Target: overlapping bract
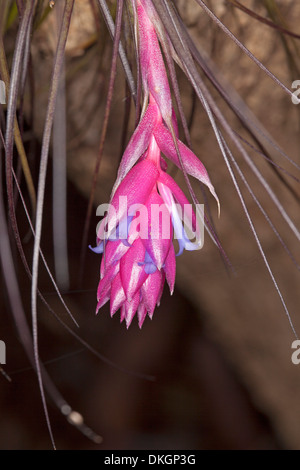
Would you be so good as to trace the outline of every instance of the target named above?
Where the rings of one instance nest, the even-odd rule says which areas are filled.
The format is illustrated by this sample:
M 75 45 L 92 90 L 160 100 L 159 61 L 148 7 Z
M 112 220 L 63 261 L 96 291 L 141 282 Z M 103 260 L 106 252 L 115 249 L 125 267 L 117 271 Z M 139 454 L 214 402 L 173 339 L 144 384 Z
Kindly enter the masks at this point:
M 193 244 L 188 238 L 182 223 L 182 214 L 189 203 L 186 197 L 174 180 L 166 172 L 166 163 L 161 156 L 161 152 L 181 169 L 183 164 L 185 172 L 193 176 L 206 185 L 214 196 L 218 200 L 205 167 L 189 148 L 176 137 L 176 146 L 173 136 L 177 134 L 177 123 L 172 106 L 171 95 L 166 72 L 155 29 L 147 13 L 151 7 L 151 0 L 137 0 L 135 4 L 138 18 L 140 63 L 144 92 L 148 100 L 148 106 L 124 153 L 113 190 L 108 213 L 102 222 L 98 231 L 98 246 L 92 250 L 99 253 L 104 253 L 101 264 L 100 280 L 97 297 L 97 312 L 109 299 L 111 316 L 121 309 L 121 321 L 125 320 L 128 328 L 136 312 L 140 328 L 147 314 L 151 319 L 155 308 L 159 303 L 166 279 L 172 294 L 174 289 L 176 266 L 173 234 L 175 230 L 179 245 L 179 255 L 184 249 L 191 250 L 198 249 L 200 245 L 199 240 Z M 153 207 L 165 208 L 163 222 L 170 228 L 166 236 L 163 232 L 163 224 L 160 219 L 156 225 L 155 236 L 153 232 L 154 222 L 152 211 Z M 197 231 L 197 220 L 193 211 L 189 213 L 189 224 Z M 137 229 L 137 225 L 147 226 L 143 234 Z M 178 158 L 178 150 L 182 158 Z

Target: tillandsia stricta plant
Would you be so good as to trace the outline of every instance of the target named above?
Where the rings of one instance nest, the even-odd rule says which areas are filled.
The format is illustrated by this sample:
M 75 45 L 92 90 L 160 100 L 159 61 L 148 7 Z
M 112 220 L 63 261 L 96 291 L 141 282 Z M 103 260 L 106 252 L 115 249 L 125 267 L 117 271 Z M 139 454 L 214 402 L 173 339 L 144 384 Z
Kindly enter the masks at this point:
M 108 212 L 102 222 L 98 231 L 98 246 L 93 250 L 99 253 L 105 252 L 101 265 L 101 278 L 98 289 L 98 299 L 97 312 L 110 298 L 110 311 L 113 316 L 117 310 L 121 308 L 121 321 L 125 320 L 128 328 L 137 311 L 140 328 L 147 314 L 152 318 L 155 306 L 159 304 L 166 278 L 172 295 L 174 289 L 176 266 L 174 249 L 172 239 L 174 229 L 179 245 L 179 255 L 185 250 L 198 250 L 203 244 L 199 231 L 199 223 L 192 208 L 188 217 L 183 216 L 189 206 L 187 198 L 171 176 L 166 173 L 166 163 L 161 156 L 161 152 L 180 168 L 207 186 L 218 201 L 205 167 L 192 151 L 181 142 L 178 137 L 177 122 L 166 71 L 154 25 L 149 16 L 153 16 L 153 7 L 150 1 L 138 0 L 132 2 L 136 23 L 136 33 L 144 96 L 143 105 L 144 113 L 122 157 Z M 185 220 L 189 222 L 189 226 L 196 230 L 197 239 L 193 244 L 189 239 L 181 222 Z
M 189 180 L 189 175 L 199 180 L 205 201 L 207 187 L 216 199 L 222 192 L 217 176 L 225 167 L 232 182 L 226 189 L 232 200 L 237 196 L 260 253 L 295 334 L 295 330 L 284 298 L 271 268 L 253 218 L 250 213 L 244 191 L 299 271 L 299 263 L 273 222 L 274 207 L 289 231 L 300 241 L 299 229 L 287 210 L 288 203 L 282 201 L 255 159 L 261 157 L 267 162 L 280 184 L 299 205 L 299 195 L 290 182 L 299 185 L 299 165 L 289 158 L 251 114 L 244 103 L 236 95 L 212 62 L 192 39 L 176 8 L 177 2 L 169 0 L 110 0 L 89 0 L 97 25 L 100 21 L 99 8 L 113 39 L 113 49 L 106 105 L 87 218 L 89 221 L 110 112 L 119 55 L 123 66 L 130 98 L 126 100 L 126 105 L 132 101 L 136 107 L 136 128 L 123 154 L 107 214 L 97 230 L 98 239 L 95 251 L 103 254 L 98 292 L 98 309 L 110 299 L 111 315 L 119 310 L 128 327 L 135 314 L 141 327 L 147 314 L 151 317 L 160 298 L 165 280 L 173 292 L 176 269 L 175 257 L 185 249 L 194 250 L 202 247 L 203 235 L 200 227 L 204 225 L 223 256 L 226 264 L 230 265 L 218 239 L 209 209 L 202 215 L 192 210 L 186 195 L 167 171 L 166 159 L 175 164 L 183 173 L 194 207 L 198 207 L 198 201 Z M 44 388 L 63 415 L 86 435 L 99 443 L 99 436 L 88 429 L 57 389 L 41 361 L 38 340 L 38 296 L 57 320 L 78 341 L 103 360 L 110 362 L 85 341 L 56 314 L 39 288 L 39 263 L 41 259 L 64 308 L 75 322 L 58 287 L 65 288 L 56 271 L 57 285 L 41 249 L 44 203 L 47 193 L 46 177 L 52 126 L 54 122 L 53 154 L 58 150 L 65 167 L 66 152 L 62 152 L 66 138 L 59 120 L 64 114 L 64 93 L 60 83 L 69 28 L 77 2 L 70 0 L 64 2 L 16 1 L 4 0 L 0 20 L 0 74 L 6 89 L 6 106 L 1 98 L 1 129 L 0 136 L 1 156 L 5 154 L 5 170 L 6 187 L 0 192 L 0 253 L 2 270 L 9 301 L 19 335 L 38 378 L 49 431 L 54 445 Z M 63 5 L 57 26 L 58 34 L 49 87 L 48 104 L 42 131 L 38 138 L 42 141 L 37 182 L 31 175 L 32 167 L 26 155 L 23 102 L 28 81 L 32 103 L 36 97 L 33 63 L 35 36 L 40 24 Z M 177 80 L 178 69 L 185 76 L 193 90 L 194 102 L 198 100 L 215 136 L 219 151 L 210 150 L 208 154 L 196 152 L 208 168 L 208 158 L 215 153 L 210 178 L 204 166 L 194 153 Z M 232 41 L 285 92 L 289 101 L 293 93 L 242 44 L 202 0 L 195 1 L 218 29 Z M 22 284 L 13 254 L 11 233 L 31 283 L 31 325 L 27 319 L 22 297 Z M 62 210 L 66 196 L 66 185 L 62 184 L 53 205 L 55 216 L 59 213 L 63 218 L 53 218 L 54 246 L 59 247 L 57 236 L 66 237 L 66 211 Z M 16 200 L 27 218 L 33 241 L 32 262 L 28 261 L 19 230 L 20 221 L 16 212 Z M 296 48 L 283 39 L 292 35 L 295 41 L 298 36 L 268 20 L 265 24 L 279 30 L 289 59 Z M 103 48 L 85 62 L 86 57 L 98 40 L 89 37 L 82 64 L 101 62 L 106 55 Z M 239 120 L 245 132 L 232 125 L 220 103 L 220 98 Z M 56 185 L 66 177 L 61 165 L 56 165 L 53 178 Z M 263 188 L 265 197 L 271 201 L 270 217 L 260 200 L 259 188 Z M 262 17 L 241 6 L 240 2 L 230 0 L 230 4 L 261 21 Z M 275 152 L 293 169 L 289 172 L 272 157 Z M 55 267 L 68 255 L 54 249 Z M 5 50 L 6 31 L 13 37 L 14 48 Z M 266 1 L 270 18 L 274 1 Z M 131 49 L 133 42 L 136 48 L 136 61 L 132 58 Z M 28 193 L 19 182 L 23 173 Z M 32 131 L 32 117 L 27 114 L 28 125 Z M 230 237 L 235 240 L 235 229 L 231 225 Z M 85 231 L 82 244 L 85 252 L 87 247 Z M 16 39 L 10 29 L 13 23 L 17 32 Z M 27 193 L 32 207 L 31 212 L 27 209 Z M 192 243 L 188 231 L 197 235 Z M 173 246 L 173 235 L 177 239 L 178 249 Z M 104 30 L 104 24 L 100 23 L 99 32 Z M 86 116 L 84 126 L 91 124 Z M 256 295 L 251 285 L 247 289 Z M 14 157 L 14 143 L 18 154 Z M 195 286 L 201 282 L 194 278 Z M 109 42 L 102 38 L 105 45 Z M 185 134 L 179 139 L 180 132 Z

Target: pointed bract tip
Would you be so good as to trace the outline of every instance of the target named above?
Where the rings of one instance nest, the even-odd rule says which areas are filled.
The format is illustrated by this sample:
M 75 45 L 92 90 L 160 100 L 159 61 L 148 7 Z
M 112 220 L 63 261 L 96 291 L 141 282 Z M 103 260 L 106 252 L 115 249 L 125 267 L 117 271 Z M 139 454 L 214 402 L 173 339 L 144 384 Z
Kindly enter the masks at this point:
M 114 316 L 117 310 L 110 309 L 110 314 L 111 318 Z
M 208 186 L 211 193 L 215 199 L 217 204 L 218 212 L 218 218 L 220 218 L 220 202 L 213 185 L 210 183 Z
M 138 323 L 139 329 L 142 329 L 142 327 L 144 323 L 147 313 L 147 311 L 143 316 L 143 317 L 138 320 Z
M 135 311 L 131 311 L 133 312 L 128 312 L 128 313 L 125 317 L 126 326 L 127 330 L 131 324 L 133 319 L 135 315 Z

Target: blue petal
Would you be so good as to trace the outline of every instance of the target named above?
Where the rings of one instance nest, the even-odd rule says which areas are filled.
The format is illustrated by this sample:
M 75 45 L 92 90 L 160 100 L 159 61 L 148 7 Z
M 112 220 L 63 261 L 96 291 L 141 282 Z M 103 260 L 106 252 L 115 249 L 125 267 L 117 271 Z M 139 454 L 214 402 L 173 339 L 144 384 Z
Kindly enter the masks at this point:
M 176 257 L 181 255 L 183 252 L 185 248 L 185 242 L 181 239 L 179 237 L 178 242 L 179 246 L 179 250 L 177 254 L 176 253 Z
M 152 259 L 149 253 L 147 252 L 149 251 L 145 251 L 145 260 L 144 258 L 145 263 L 150 263 L 154 264 Z
M 144 269 L 147 274 L 151 274 L 155 272 L 157 270 L 157 266 L 154 263 L 151 257 L 147 251 L 146 250 L 145 255 L 144 262 L 138 262 L 139 267 L 140 266 L 144 265 Z
M 99 254 L 103 253 L 104 247 L 103 240 L 100 244 L 93 248 L 90 244 L 89 246 L 89 250 L 90 249 L 94 252 Z
M 147 274 L 150 274 L 154 273 L 157 269 L 157 267 L 152 263 L 145 263 L 144 269 Z

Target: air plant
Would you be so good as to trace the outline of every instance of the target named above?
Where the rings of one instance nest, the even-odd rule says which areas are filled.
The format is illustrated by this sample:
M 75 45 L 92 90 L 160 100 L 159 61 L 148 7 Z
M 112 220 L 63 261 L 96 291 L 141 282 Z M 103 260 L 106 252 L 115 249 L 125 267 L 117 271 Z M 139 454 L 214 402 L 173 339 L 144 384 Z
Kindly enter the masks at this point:
M 101 279 L 98 289 L 98 299 L 97 312 L 111 297 L 111 316 L 121 307 L 121 321 L 125 320 L 128 327 L 137 311 L 140 328 L 147 314 L 152 318 L 155 306 L 159 304 L 166 278 L 172 294 L 174 289 L 176 265 L 170 225 L 175 229 L 180 248 L 178 255 L 185 249 L 194 251 L 200 247 L 201 240 L 195 243 L 190 242 L 181 223 L 181 217 L 175 203 L 174 196 L 182 209 L 188 206 L 188 200 L 173 179 L 164 171 L 165 163 L 162 159 L 161 152 L 187 173 L 193 175 L 201 182 L 209 187 L 213 195 L 217 198 L 205 168 L 198 158 L 178 139 L 177 122 L 172 104 L 171 95 L 166 72 L 155 29 L 145 9 L 153 7 L 151 2 L 136 1 L 132 3 L 137 21 L 138 45 L 140 60 L 140 67 L 145 97 L 144 102 L 146 109 L 124 153 L 119 167 L 117 179 L 114 186 L 108 215 L 104 219 L 98 232 L 99 245 L 94 251 L 102 253 L 107 249 L 101 265 Z M 157 223 L 156 231 L 153 210 L 157 207 L 167 207 L 166 219 Z M 127 201 L 129 212 L 133 204 L 136 209 L 130 214 L 130 224 L 125 234 L 121 227 L 129 218 L 129 213 L 124 206 L 122 199 Z M 147 227 L 142 237 L 132 228 L 141 217 L 140 225 L 145 224 Z M 190 226 L 198 224 L 193 210 L 190 216 Z M 111 241 L 106 244 L 103 234 L 106 224 L 108 228 L 107 239 Z M 117 243 L 109 238 L 118 231 Z M 164 223 L 169 230 L 167 236 L 164 232 Z M 153 15 L 151 8 L 148 12 Z
M 211 64 L 193 41 L 172 0 L 116 0 L 111 10 L 105 0 L 95 0 L 90 3 L 101 12 L 113 40 L 111 68 L 103 123 L 82 241 L 81 268 L 83 273 L 96 187 L 109 119 L 119 56 L 136 112 L 136 126 L 123 154 L 111 198 L 111 204 L 118 213 L 115 221 L 109 211 L 98 230 L 98 245 L 93 251 L 103 253 L 97 310 L 110 298 L 112 315 L 121 307 L 121 318 L 129 326 L 136 311 L 140 327 L 148 313 L 151 318 L 160 298 L 165 277 L 172 293 L 175 279 L 175 253 L 172 241 L 173 230 L 180 232 L 179 241 L 180 251 L 195 248 L 186 237 L 176 202 L 182 207 L 188 200 L 173 178 L 167 172 L 164 156 L 171 160 L 183 173 L 194 206 L 200 204 L 188 175 L 199 179 L 204 202 L 208 200 L 205 190 L 205 185 L 217 200 L 218 187 L 213 186 L 204 165 L 192 151 L 192 142 L 184 112 L 177 77 L 178 68 L 186 76 L 213 130 L 223 163 L 228 171 L 237 197 L 261 256 L 295 336 L 297 336 L 288 307 L 269 262 L 246 202 L 241 186 L 248 192 L 254 203 L 299 271 L 299 264 L 264 208 L 236 156 L 241 158 L 273 203 L 288 228 L 300 242 L 300 231 L 275 192 L 250 155 L 250 148 L 267 161 L 277 177 L 299 203 L 299 197 L 286 178 L 291 178 L 298 184 L 299 167 L 251 117 L 247 109 L 223 83 Z M 1 26 L 0 60 L 0 74 L 7 91 L 7 109 L 1 108 L 1 123 L 0 144 L 3 170 L 5 153 L 5 170 L 6 192 L 3 187 L 0 192 L 0 254 L 2 270 L 11 310 L 26 352 L 37 374 L 46 419 L 53 446 L 55 447 L 44 388 L 62 413 L 81 431 L 97 440 L 97 436 L 82 423 L 75 422 L 71 407 L 61 395 L 43 367 L 39 354 L 37 300 L 38 296 L 60 323 L 81 343 L 99 357 L 104 358 L 64 322 L 48 303 L 38 288 L 39 260 L 43 262 L 61 302 L 73 321 L 77 324 L 67 306 L 41 249 L 41 241 L 47 169 L 52 128 L 64 59 L 64 54 L 75 0 L 65 0 L 59 31 L 40 154 L 38 183 L 35 189 L 22 138 L 21 120 L 17 118 L 19 100 L 23 98 L 25 84 L 30 71 L 30 40 L 32 33 L 52 11 L 48 4 L 43 8 L 38 1 L 13 2 L 5 1 Z M 129 215 L 120 208 L 118 198 L 127 195 L 132 203 L 144 204 L 148 208 L 153 204 L 165 204 L 168 212 L 169 236 L 164 240 L 159 232 L 157 240 L 143 239 L 133 229 L 136 213 Z M 214 23 L 227 36 L 291 98 L 292 92 L 241 43 L 202 0 L 195 0 Z M 13 254 L 13 245 L 17 246 L 21 260 L 31 281 L 31 329 L 27 322 Z M 22 204 L 34 242 L 31 264 L 25 255 L 15 205 L 17 194 Z M 19 16 L 18 30 L 10 71 L 7 63 L 3 39 L 5 30 Z M 209 88 L 208 81 L 246 129 L 246 137 L 239 134 L 225 116 Z M 209 235 L 219 250 L 227 267 L 233 268 L 218 236 L 208 203 L 204 223 Z M 128 38 L 122 38 L 122 25 L 127 21 L 132 34 L 131 43 L 135 48 L 135 66 L 128 51 Z M 275 162 L 266 147 L 278 153 L 284 162 L 288 162 L 295 170 L 292 175 Z M 19 177 L 23 172 L 31 204 L 31 212 L 20 187 Z M 20 164 L 17 172 L 13 159 L 14 144 L 17 150 Z M 189 225 L 195 229 L 198 223 L 192 211 Z M 289 35 L 288 29 L 280 27 L 279 33 Z M 238 1 L 230 1 L 236 6 L 241 7 Z M 267 25 L 276 27 L 269 19 Z M 179 140 L 179 131 L 185 135 Z

